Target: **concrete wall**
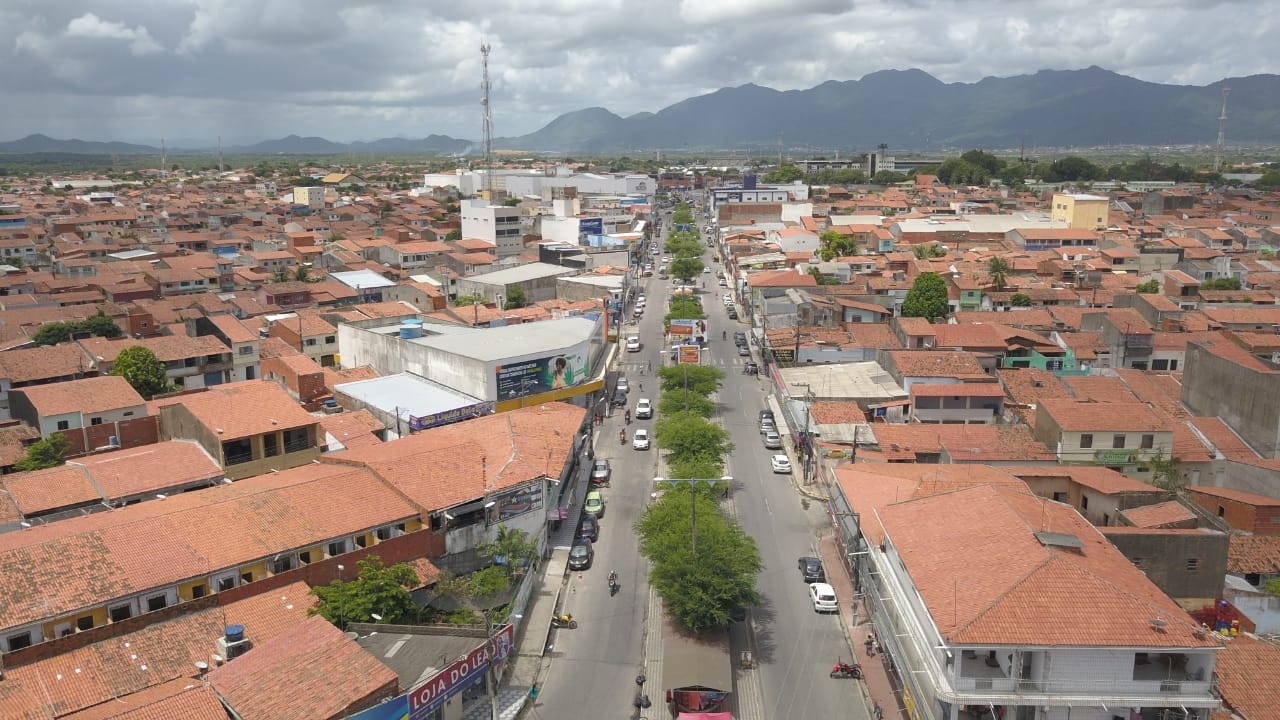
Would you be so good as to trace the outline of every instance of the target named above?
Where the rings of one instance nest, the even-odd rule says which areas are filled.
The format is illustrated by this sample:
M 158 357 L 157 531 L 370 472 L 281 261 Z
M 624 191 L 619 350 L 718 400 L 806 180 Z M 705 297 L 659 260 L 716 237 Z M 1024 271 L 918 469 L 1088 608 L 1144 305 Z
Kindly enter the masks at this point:
M 1125 556 L 1145 573 L 1158 587 L 1172 598 L 1183 599 L 1215 599 L 1221 595 L 1227 568 L 1228 535 L 1215 531 L 1170 532 L 1157 530 L 1148 534 L 1129 531 L 1105 535 Z M 1194 568 L 1187 567 L 1190 560 L 1196 561 Z
M 1280 458 L 1280 381 L 1275 373 L 1259 372 L 1213 354 L 1205 349 L 1200 343 L 1192 342 L 1187 345 L 1181 400 L 1195 416 L 1218 416 L 1237 433 L 1255 450 L 1266 458 Z
M 1209 513 L 1222 518 L 1233 528 L 1261 535 L 1280 535 L 1280 506 L 1260 506 L 1200 492 L 1192 488 L 1187 490 L 1188 498 L 1203 508 Z
M 485 365 L 426 346 L 400 340 L 398 334 L 379 334 L 353 324 L 339 325 L 339 344 L 343 349 L 343 367 L 371 366 L 383 376 L 404 372 L 414 373 L 475 397 L 492 401 L 496 392 L 496 381 L 492 376 L 492 370 Z

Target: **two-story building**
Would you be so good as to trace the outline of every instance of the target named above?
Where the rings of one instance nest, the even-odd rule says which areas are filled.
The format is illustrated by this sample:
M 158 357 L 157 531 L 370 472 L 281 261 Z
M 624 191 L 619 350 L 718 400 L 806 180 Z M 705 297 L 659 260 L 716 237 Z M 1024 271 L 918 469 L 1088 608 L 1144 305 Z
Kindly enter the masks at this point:
M 912 417 L 915 422 L 940 424 L 984 424 L 997 422 L 1003 412 L 1005 395 L 1001 386 L 994 381 L 981 383 L 935 384 L 915 383 L 910 390 Z
M 21 388 L 95 376 L 99 374 L 95 365 L 76 344 L 67 343 L 61 345 L 11 350 L 0 353 L 0 419 L 10 419 L 10 392 Z
M 269 337 L 281 339 L 291 347 L 301 352 L 323 367 L 333 367 L 336 363 L 339 351 L 338 334 L 335 326 L 319 316 L 311 315 L 298 315 L 279 319 L 271 323 L 269 330 Z
M 1151 472 L 1147 461 L 1156 456 L 1171 457 L 1173 445 L 1173 434 L 1170 421 L 1151 410 L 1145 403 L 1128 401 L 1106 403 L 1062 398 L 1043 398 L 1037 403 L 1035 427 L 1036 437 L 1054 452 L 1061 463 L 1098 464 L 1122 470 L 1127 474 L 1140 475 Z
M 134 447 L 156 442 L 155 419 L 149 416 L 145 401 L 122 376 L 98 376 L 59 383 L 26 387 L 13 392 L 10 399 L 12 416 L 28 423 L 46 439 L 56 433 L 64 435 L 70 443 L 68 455 L 78 455 L 100 448 Z
M 147 348 L 165 365 L 166 380 L 180 388 L 191 389 L 212 386 L 231 381 L 231 374 L 233 367 L 231 350 L 219 339 L 212 335 L 193 337 L 175 335 L 136 339 L 125 338 L 112 340 L 98 337 L 86 338 L 76 342 L 101 372 L 110 373 L 119 354 L 128 347 L 139 346 Z

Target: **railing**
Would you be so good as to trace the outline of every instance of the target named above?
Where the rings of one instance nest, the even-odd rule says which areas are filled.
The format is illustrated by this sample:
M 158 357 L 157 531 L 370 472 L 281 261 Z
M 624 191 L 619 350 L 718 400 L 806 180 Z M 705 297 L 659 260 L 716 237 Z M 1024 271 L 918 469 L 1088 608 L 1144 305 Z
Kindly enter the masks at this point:
M 300 451 L 306 450 L 312 447 L 309 438 L 304 437 L 302 438 L 289 441 L 284 444 L 284 449 L 285 453 L 299 452 Z
M 229 454 L 225 456 L 225 465 L 228 466 L 246 463 L 253 461 L 253 455 L 251 451 L 246 453 Z
M 1116 696 L 1121 695 L 1147 696 L 1152 695 L 1207 696 L 1211 691 L 1210 681 L 1179 680 L 1128 680 L 1106 679 L 1090 680 L 989 678 L 961 677 L 955 680 L 955 689 L 960 692 L 975 691 L 1023 695 L 1074 696 L 1086 697 L 1102 695 Z

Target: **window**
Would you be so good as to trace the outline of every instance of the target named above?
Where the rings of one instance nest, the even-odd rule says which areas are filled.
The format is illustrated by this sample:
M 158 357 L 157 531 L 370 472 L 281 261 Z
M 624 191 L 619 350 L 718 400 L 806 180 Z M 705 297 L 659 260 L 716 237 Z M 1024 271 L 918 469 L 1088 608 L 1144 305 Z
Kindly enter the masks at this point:
M 254 577 L 252 571 L 241 574 L 240 578 L 241 584 L 249 584 L 254 581 Z
M 167 599 L 164 593 L 147 598 L 146 603 L 148 612 L 156 611 L 162 609 L 167 606 Z
M 334 344 L 336 341 L 336 336 L 326 336 L 324 340 L 324 344 Z
M 1151 369 L 1157 371 L 1168 370 L 1169 361 L 1162 359 L 1153 359 L 1151 362 Z
M 92 629 L 94 626 L 94 620 L 92 614 L 78 618 L 76 621 L 76 626 L 78 631 L 86 631 Z
M 279 442 L 275 433 L 268 433 L 263 436 L 264 457 L 273 457 L 279 454 Z
M 1113 434 L 1112 449 L 1123 449 L 1126 445 L 1126 435 L 1122 434 Z
M 1052 498 L 1053 501 L 1063 503 L 1067 502 L 1068 496 L 1067 492 L 1054 492 Z
M 1217 517 L 1225 517 L 1225 506 L 1219 505 L 1217 509 Z
M 197 599 L 203 597 L 207 594 L 207 586 L 202 583 L 192 586 L 192 598 Z
M 273 561 L 271 570 L 273 574 L 278 574 L 289 571 L 293 569 L 293 558 L 285 556 L 277 559 Z
M 30 631 L 16 634 L 6 637 L 8 648 L 10 652 L 33 645 Z
M 327 554 L 331 557 L 340 555 L 346 552 L 346 541 L 338 541 L 327 544 Z
M 1081 496 L 1081 510 L 1088 510 L 1088 496 Z
M 126 604 L 121 605 L 109 608 L 109 617 L 111 622 L 120 622 L 129 619 L 132 615 L 131 605 Z
M 311 555 L 310 551 L 304 551 L 299 553 L 299 559 L 301 564 L 305 565 L 311 563 Z
M 95 426 L 103 424 L 103 419 L 100 417 L 93 417 L 90 421 L 91 426 Z
M 57 422 L 57 429 L 61 431 L 62 430 L 69 430 L 69 421 L 65 420 L 61 420 Z
M 314 338 L 309 338 L 305 340 L 305 345 L 309 347 L 317 345 L 317 340 Z
M 1143 434 L 1141 437 L 1140 448 L 1145 449 L 1152 449 L 1154 446 L 1154 434 Z
M 254 348 L 250 345 L 246 345 L 238 348 L 238 355 L 245 356 L 253 354 Z
M 1186 570 L 1189 572 L 1196 572 L 1198 569 L 1198 558 L 1190 558 L 1186 560 Z
M 375 534 L 376 538 L 380 541 L 384 541 L 389 539 L 392 537 L 391 532 L 391 528 L 387 527 L 384 527 L 376 529 Z
M 236 579 L 234 575 L 221 578 L 217 580 L 217 588 L 218 592 L 223 592 L 232 589 L 236 586 Z
M 1080 447 L 1083 449 L 1088 449 L 1092 448 L 1093 442 L 1093 434 L 1082 434 L 1080 437 Z

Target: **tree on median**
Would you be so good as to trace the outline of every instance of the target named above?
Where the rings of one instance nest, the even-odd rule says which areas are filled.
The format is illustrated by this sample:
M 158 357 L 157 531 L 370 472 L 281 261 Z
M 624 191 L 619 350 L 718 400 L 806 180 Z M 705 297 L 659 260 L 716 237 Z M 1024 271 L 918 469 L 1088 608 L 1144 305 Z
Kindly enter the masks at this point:
M 659 419 L 655 425 L 654 435 L 659 447 L 670 454 L 669 462 L 681 462 L 703 457 L 723 458 L 733 450 L 733 444 L 730 440 L 728 431 L 721 426 L 690 412 L 679 412 Z
M 689 392 L 702 396 L 708 396 L 717 390 L 721 381 L 724 377 L 724 372 L 716 367 L 705 365 L 681 364 L 660 367 L 657 372 L 663 393 L 682 394 L 688 388 Z
M 674 259 L 670 264 L 668 271 L 670 275 L 678 279 L 686 282 L 701 274 L 705 266 L 702 260 L 694 257 L 683 257 Z

